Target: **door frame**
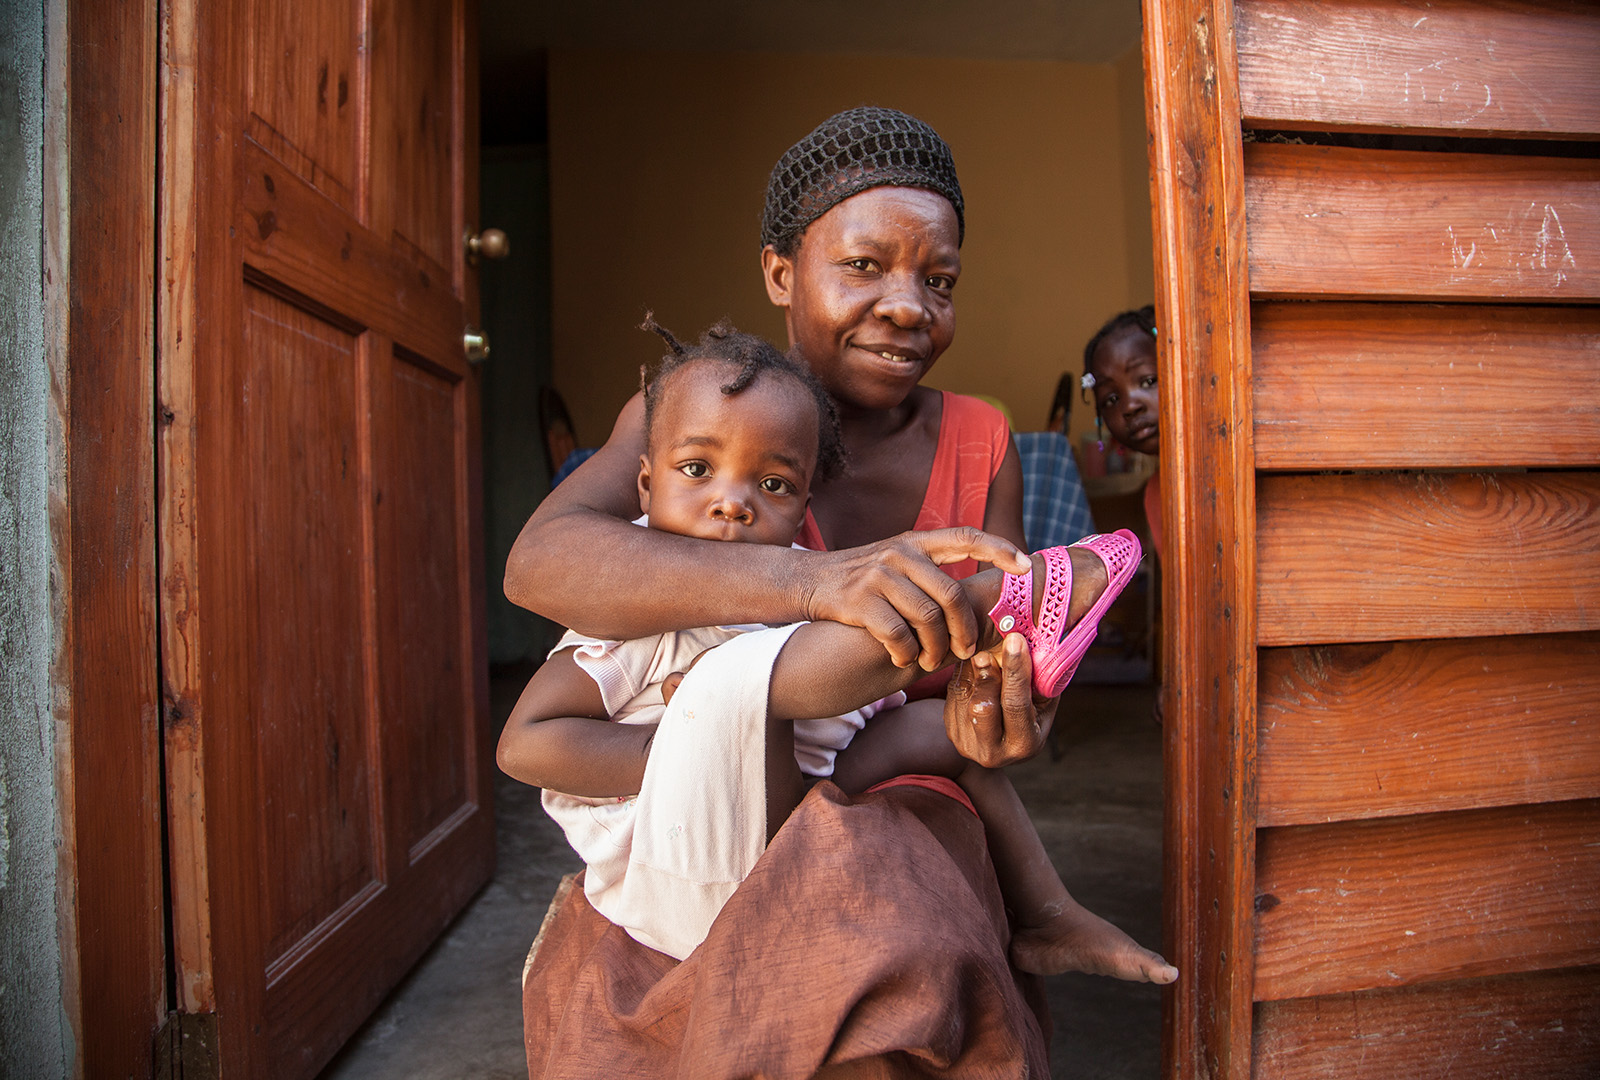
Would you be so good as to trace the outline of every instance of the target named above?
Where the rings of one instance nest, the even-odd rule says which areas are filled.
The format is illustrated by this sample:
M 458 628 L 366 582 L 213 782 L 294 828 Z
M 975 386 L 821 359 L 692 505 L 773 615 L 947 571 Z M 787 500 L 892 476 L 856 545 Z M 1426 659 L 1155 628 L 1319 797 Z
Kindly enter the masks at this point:
M 46 303 L 50 345 L 50 524 L 55 640 L 51 675 L 56 761 L 59 861 L 57 902 L 64 1012 L 75 1039 L 72 1075 L 153 1074 L 153 1040 L 168 1010 L 162 821 L 161 710 L 156 618 L 155 463 L 155 285 L 158 11 L 157 0 L 47 0 L 45 186 Z

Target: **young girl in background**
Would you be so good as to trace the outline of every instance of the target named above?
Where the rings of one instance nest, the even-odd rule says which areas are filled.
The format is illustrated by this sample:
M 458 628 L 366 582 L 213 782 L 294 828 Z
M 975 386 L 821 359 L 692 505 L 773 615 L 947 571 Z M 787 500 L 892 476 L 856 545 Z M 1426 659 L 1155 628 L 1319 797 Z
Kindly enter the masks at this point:
M 1128 449 L 1159 458 L 1159 423 L 1156 330 L 1153 304 L 1115 315 L 1090 339 L 1085 348 L 1082 384 L 1086 395 L 1091 394 L 1097 417 L 1117 442 Z M 1159 558 L 1163 553 L 1161 485 L 1159 465 L 1144 489 L 1144 510 L 1149 524 L 1151 540 Z

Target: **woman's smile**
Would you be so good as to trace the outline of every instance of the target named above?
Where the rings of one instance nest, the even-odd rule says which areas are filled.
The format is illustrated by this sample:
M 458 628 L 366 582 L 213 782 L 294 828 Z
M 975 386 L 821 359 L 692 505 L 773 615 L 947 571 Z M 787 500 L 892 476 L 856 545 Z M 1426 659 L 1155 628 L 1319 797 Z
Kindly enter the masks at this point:
M 899 405 L 953 340 L 955 322 L 952 293 L 960 271 L 957 219 L 952 204 L 941 195 L 918 188 L 883 187 L 866 190 L 838 203 L 809 226 L 792 258 L 766 250 L 769 295 L 785 310 L 791 344 L 844 408 L 883 409 Z

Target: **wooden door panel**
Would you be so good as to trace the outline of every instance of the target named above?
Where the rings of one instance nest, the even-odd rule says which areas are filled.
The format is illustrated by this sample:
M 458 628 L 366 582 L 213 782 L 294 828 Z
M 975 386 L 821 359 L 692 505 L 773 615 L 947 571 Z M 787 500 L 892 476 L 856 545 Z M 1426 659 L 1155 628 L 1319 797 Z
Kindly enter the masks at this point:
M 1255 1013 L 1256 1058 L 1253 1080 L 1395 1080 L 1461 1080 L 1591 1080 L 1600 1065 L 1600 968 L 1584 968 L 1261 1003 Z
M 463 300 L 454 293 L 450 277 L 406 245 L 397 246 L 328 199 L 261 146 L 248 138 L 240 148 L 240 196 L 233 225 L 248 244 L 247 276 L 271 281 L 274 289 L 292 291 L 299 304 L 336 323 L 344 322 L 358 329 L 371 328 L 425 355 L 447 355 L 459 351 Z
M 460 374 L 395 348 L 380 371 L 386 428 L 378 517 L 379 618 L 384 714 L 391 719 L 384 743 L 398 856 L 412 862 L 438 838 L 435 834 L 475 808 L 485 794 L 477 789 L 476 733 L 472 711 L 469 629 L 458 526 L 466 514 L 464 458 L 455 436 L 463 421 L 468 385 Z
M 1249 127 L 1427 131 L 1549 138 L 1594 136 L 1600 128 L 1600 14 L 1592 4 L 1511 0 L 1350 0 L 1336 4 L 1311 0 L 1239 0 L 1235 8 L 1241 113 Z
M 1314 304 L 1261 302 L 1251 308 L 1255 452 L 1260 469 L 1312 469 L 1540 466 L 1586 466 L 1600 459 L 1600 308 L 1331 303 Z M 1376 394 L 1385 403 L 1382 410 L 1371 409 Z
M 1580 801 L 1260 830 L 1257 847 L 1255 996 L 1258 1001 L 1331 994 L 1445 979 L 1600 964 L 1600 801 Z
M 1554 472 L 1521 474 L 1265 476 L 1258 481 L 1258 642 L 1264 646 L 1600 630 L 1600 473 Z
M 168 15 L 173 55 L 196 57 L 193 96 L 168 96 L 169 176 L 191 167 L 193 184 L 170 188 L 167 250 L 195 250 L 169 288 L 160 379 L 172 415 L 163 464 L 164 614 L 167 674 L 185 720 L 167 741 L 175 962 L 184 1010 L 215 1011 L 223 1075 L 308 1078 L 322 1067 L 490 874 L 493 858 L 479 535 L 477 378 L 461 356 L 461 330 L 475 315 L 476 295 L 457 250 L 470 213 L 465 4 L 353 4 L 307 8 L 272 0 L 200 5 L 177 0 Z M 401 127 L 422 123 L 429 139 L 410 145 L 402 183 L 393 151 Z
M 1502 637 L 1260 650 L 1256 818 L 1265 827 L 1600 796 L 1600 633 Z
M 359 439 L 357 342 L 350 334 L 259 289 L 246 288 L 241 413 L 245 443 L 236 488 L 252 581 L 243 600 L 250 606 L 250 725 L 255 730 L 261 866 L 274 868 L 261 882 L 266 922 L 262 929 L 269 968 L 374 880 L 372 765 L 366 731 L 369 719 L 362 641 L 364 518 L 360 481 L 368 456 Z
M 251 49 L 247 55 L 245 100 L 247 132 L 306 181 L 347 211 L 355 214 L 362 131 L 360 125 L 362 106 L 361 5 L 353 0 L 336 0 L 309 5 L 291 0 L 252 0 L 248 17 L 253 41 L 273 43 L 274 47 Z
M 1290 297 L 1582 301 L 1600 298 L 1600 160 L 1350 149 L 1322 146 L 1248 144 L 1245 148 L 1245 189 L 1251 293 L 1259 297 Z
M 453 225 L 454 193 L 450 185 L 437 183 L 438 163 L 451 161 L 457 132 L 451 117 L 460 115 L 455 69 L 450 60 L 459 46 L 460 29 L 449 6 L 425 0 L 378 0 L 373 10 L 373 181 L 375 198 L 387 203 L 393 235 L 429 261 L 447 281 L 463 235 Z

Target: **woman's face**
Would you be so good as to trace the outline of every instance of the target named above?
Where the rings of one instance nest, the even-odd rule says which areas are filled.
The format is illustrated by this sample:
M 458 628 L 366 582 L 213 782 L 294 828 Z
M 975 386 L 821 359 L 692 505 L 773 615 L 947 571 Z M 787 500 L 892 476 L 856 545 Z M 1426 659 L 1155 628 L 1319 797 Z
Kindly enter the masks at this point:
M 763 268 L 771 302 L 784 309 L 790 343 L 844 409 L 889 409 L 901 403 L 950 344 L 954 334 L 953 290 L 960 272 L 957 217 L 945 197 L 919 188 L 882 187 L 865 190 L 835 205 L 808 227 L 794 256 L 780 256 L 770 246 L 763 251 Z
M 1153 455 L 1159 452 L 1158 402 L 1156 344 L 1152 335 L 1135 325 L 1116 331 L 1101 341 L 1094 352 L 1093 363 L 1095 407 L 1102 420 L 1116 441 L 1135 451 Z

